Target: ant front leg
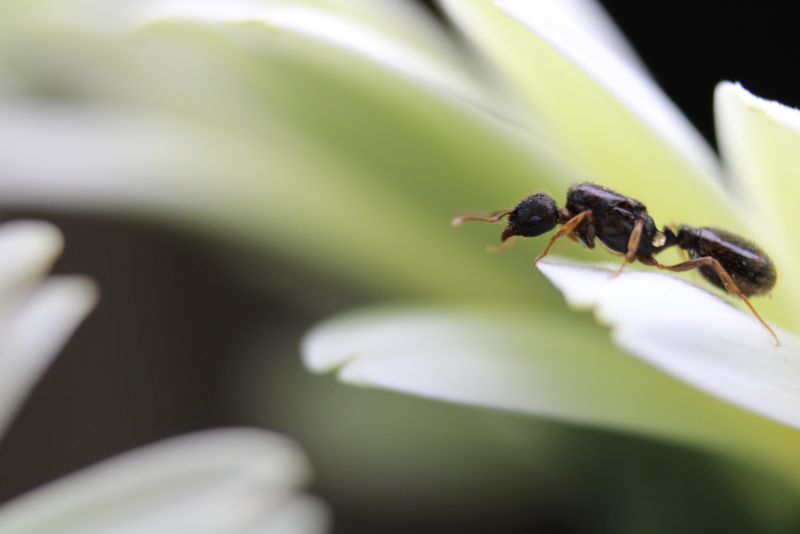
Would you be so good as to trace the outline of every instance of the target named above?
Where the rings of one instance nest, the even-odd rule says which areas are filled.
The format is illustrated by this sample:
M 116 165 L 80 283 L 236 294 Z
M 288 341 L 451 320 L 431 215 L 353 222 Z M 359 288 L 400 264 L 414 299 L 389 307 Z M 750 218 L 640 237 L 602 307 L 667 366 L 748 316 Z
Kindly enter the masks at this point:
M 615 273 L 611 275 L 611 279 L 618 277 L 623 271 L 626 265 L 633 262 L 636 258 L 636 254 L 641 238 L 644 226 L 644 221 L 641 219 L 637 219 L 632 230 L 628 243 L 628 248 L 623 262 L 619 269 Z
M 574 231 L 583 221 L 588 219 L 590 225 L 593 224 L 591 211 L 586 210 L 568 220 L 551 238 L 548 244 L 541 254 L 539 254 L 533 262 L 534 266 L 549 253 L 556 241 L 565 235 L 569 235 L 571 236 Z
M 719 262 L 719 261 L 712 257 L 701 257 L 670 266 L 662 265 L 652 258 L 645 262 L 659 269 L 677 272 L 682 272 L 706 266 L 711 267 L 716 273 L 722 281 L 727 291 L 732 294 L 740 298 L 746 305 L 760 323 L 764 326 L 774 339 L 777 348 L 781 345 L 780 341 L 776 333 L 755 309 L 744 294 L 743 294 L 729 274 Z
M 518 236 L 514 236 L 512 235 L 499 245 L 487 245 L 485 251 L 495 253 L 501 252 L 507 250 L 512 247 L 515 243 Z

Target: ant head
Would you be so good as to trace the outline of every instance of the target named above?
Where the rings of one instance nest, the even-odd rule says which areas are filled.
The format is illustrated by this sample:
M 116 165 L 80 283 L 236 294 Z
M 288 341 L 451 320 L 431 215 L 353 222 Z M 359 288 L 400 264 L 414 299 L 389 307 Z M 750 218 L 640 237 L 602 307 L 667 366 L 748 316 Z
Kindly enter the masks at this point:
M 559 223 L 559 212 L 558 207 L 554 199 L 544 193 L 537 193 L 526 198 L 518 204 L 514 210 L 509 214 L 507 226 L 503 232 L 502 237 L 503 241 L 513 236 L 532 237 L 540 235 L 553 229 Z

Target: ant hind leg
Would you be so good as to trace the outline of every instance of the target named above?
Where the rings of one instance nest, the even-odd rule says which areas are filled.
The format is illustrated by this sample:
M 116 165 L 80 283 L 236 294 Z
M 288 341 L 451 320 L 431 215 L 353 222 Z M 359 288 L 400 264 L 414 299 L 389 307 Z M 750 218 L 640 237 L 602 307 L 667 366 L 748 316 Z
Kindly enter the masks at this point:
M 667 266 L 659 263 L 653 258 L 648 258 L 650 260 L 643 262 L 659 269 L 677 272 L 683 272 L 705 266 L 711 267 L 716 273 L 722 281 L 727 291 L 741 299 L 757 319 L 771 335 L 774 339 L 777 348 L 781 345 L 780 341 L 776 333 L 764 319 L 760 315 L 749 301 L 747 297 L 743 294 L 727 271 L 724 268 L 715 258 L 709 256 L 689 260 L 672 266 Z

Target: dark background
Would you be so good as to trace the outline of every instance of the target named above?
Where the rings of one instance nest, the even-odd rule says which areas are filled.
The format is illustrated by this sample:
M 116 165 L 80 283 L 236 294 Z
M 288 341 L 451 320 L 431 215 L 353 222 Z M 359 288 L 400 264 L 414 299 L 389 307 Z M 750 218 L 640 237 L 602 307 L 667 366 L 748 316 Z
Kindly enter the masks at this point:
M 103 293 L 102 303 L 72 339 L 63 354 L 41 382 L 0 446 L 0 496 L 3 500 L 70 471 L 129 448 L 186 431 L 228 424 L 265 424 L 278 431 L 290 430 L 279 417 L 254 418 L 224 396 L 234 374 L 229 356 L 253 326 L 267 322 L 285 334 L 299 338 L 307 327 L 341 306 L 368 300 L 368 296 L 336 294 L 330 304 L 310 308 L 293 302 L 285 293 L 267 288 L 256 294 L 210 253 L 205 239 L 150 225 L 88 216 L 23 212 L 56 222 L 66 234 L 67 248 L 55 271 L 87 274 L 98 282 Z M 550 423 L 538 424 L 578 444 L 565 451 L 565 462 L 573 465 L 554 490 L 541 493 L 535 480 L 522 489 L 518 502 L 472 510 L 393 509 L 364 507 L 337 493 L 336 483 L 320 472 L 313 490 L 330 503 L 336 512 L 336 533 L 521 532 L 763 532 L 762 525 L 701 452 L 642 439 Z M 800 93 L 795 74 L 798 56 L 797 20 L 775 3 L 681 2 L 634 3 L 608 0 L 604 3 L 660 84 L 708 139 L 713 142 L 712 91 L 719 80 L 740 81 L 755 94 L 793 105 L 800 105 Z M 303 284 L 303 273 L 274 258 L 257 258 L 280 278 L 290 277 Z M 727 465 L 728 471 L 745 478 L 758 476 L 744 466 Z M 465 414 L 480 419 L 485 413 L 452 406 L 453 418 Z M 415 399 L 403 401 L 431 410 L 437 403 Z M 797 517 L 786 522 L 789 531 L 800 529 L 800 506 Z M 774 481 L 764 480 L 765 492 L 782 490 Z M 424 500 L 425 481 L 420 481 L 420 500 Z M 443 17 L 433 5 L 431 16 Z

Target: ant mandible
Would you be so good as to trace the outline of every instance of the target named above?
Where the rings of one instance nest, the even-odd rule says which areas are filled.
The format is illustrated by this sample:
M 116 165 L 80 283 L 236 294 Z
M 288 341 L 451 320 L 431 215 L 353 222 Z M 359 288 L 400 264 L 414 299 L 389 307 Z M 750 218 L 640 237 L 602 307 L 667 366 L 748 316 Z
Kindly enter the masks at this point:
M 758 246 L 729 232 L 709 227 L 695 228 L 685 225 L 659 230 L 642 202 L 592 183 L 580 183 L 568 189 L 566 205 L 561 211 L 553 198 L 544 193 L 537 193 L 524 199 L 512 210 L 504 210 L 488 214 L 466 213 L 453 218 L 453 227 L 469 221 L 496 223 L 507 217 L 507 225 L 501 235 L 502 245 L 492 250 L 501 250 L 509 247 L 515 237 L 534 237 L 550 231 L 561 224 L 545 248 L 534 261 L 534 265 L 548 254 L 556 241 L 565 235 L 593 250 L 597 239 L 612 252 L 624 256 L 624 261 L 613 277 L 619 275 L 627 264 L 636 261 L 659 269 L 680 272 L 697 269 L 707 281 L 742 300 L 775 340 L 776 346 L 781 346 L 777 334 L 748 301 L 748 297 L 767 293 L 775 284 L 776 272 L 772 261 Z M 687 252 L 690 259 L 675 265 L 662 265 L 653 256 L 672 246 L 677 246 Z

